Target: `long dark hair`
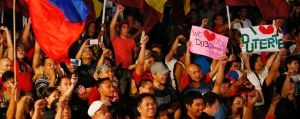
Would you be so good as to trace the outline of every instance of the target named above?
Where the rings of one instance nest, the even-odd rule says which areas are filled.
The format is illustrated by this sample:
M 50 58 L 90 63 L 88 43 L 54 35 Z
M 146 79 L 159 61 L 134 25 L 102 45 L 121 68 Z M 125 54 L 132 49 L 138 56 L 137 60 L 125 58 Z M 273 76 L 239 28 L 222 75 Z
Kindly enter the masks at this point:
M 249 59 L 250 69 L 253 71 L 255 71 L 255 64 L 258 58 L 261 58 L 261 56 L 257 54 L 252 54 L 254 55 L 251 55 Z

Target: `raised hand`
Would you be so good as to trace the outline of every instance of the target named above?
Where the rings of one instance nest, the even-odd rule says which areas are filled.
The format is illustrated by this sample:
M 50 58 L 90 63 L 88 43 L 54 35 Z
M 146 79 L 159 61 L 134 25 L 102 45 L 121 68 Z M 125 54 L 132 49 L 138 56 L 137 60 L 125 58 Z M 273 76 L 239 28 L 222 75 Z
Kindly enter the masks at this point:
M 116 13 L 117 12 L 122 12 L 124 10 L 124 6 L 119 4 L 120 5 L 117 5 Z
M 74 73 L 71 78 L 71 84 L 75 86 L 76 85 L 78 81 L 78 77 L 77 76 L 76 77 Z
M 36 101 L 34 106 L 35 110 L 41 111 L 41 110 L 45 109 L 47 105 L 47 101 L 43 99 L 40 99 Z
M 178 35 L 176 39 L 181 40 L 187 39 L 182 35 L 179 35 L 179 37 Z
M 141 43 L 142 45 L 146 45 L 149 40 L 149 37 L 146 35 L 142 38 Z
M 280 95 L 278 95 L 274 97 L 272 101 L 273 106 L 274 105 L 277 105 L 281 98 Z
M 204 18 L 203 20 L 202 18 L 201 27 L 202 27 L 206 26 L 208 22 L 208 18 Z
M 248 100 L 247 98 L 248 104 L 253 105 L 257 102 L 258 102 L 258 100 L 260 96 L 260 93 L 259 95 L 258 91 L 255 90 L 255 91 L 250 92 L 248 95 Z

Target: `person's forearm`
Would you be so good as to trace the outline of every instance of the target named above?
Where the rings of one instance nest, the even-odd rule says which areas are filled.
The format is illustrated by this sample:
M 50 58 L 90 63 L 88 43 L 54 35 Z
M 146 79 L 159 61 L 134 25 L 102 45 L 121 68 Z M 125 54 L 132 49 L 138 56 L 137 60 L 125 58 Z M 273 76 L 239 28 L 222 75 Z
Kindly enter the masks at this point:
M 28 22 L 25 26 L 22 34 L 21 41 L 23 45 L 24 45 L 26 49 L 29 49 L 30 48 L 29 37 L 31 23 L 29 19 Z
M 40 64 L 39 65 L 40 61 L 40 48 L 38 43 L 36 40 L 35 45 L 35 50 L 33 58 L 33 62 L 32 67 L 35 73 L 38 73 L 36 71 Z
M 140 76 L 142 73 L 144 69 L 143 68 L 144 63 L 145 49 L 146 45 L 144 44 L 142 44 L 141 47 L 138 59 L 138 61 L 136 69 L 136 73 Z
M 72 84 L 71 85 L 63 95 L 63 96 L 67 97 L 71 97 L 73 91 L 75 86 L 76 85 Z
M 26 119 L 24 113 L 25 112 L 24 105 L 25 107 L 24 103 L 24 99 L 21 99 L 19 103 L 17 105 L 16 118 L 17 119 Z
M 86 43 L 82 44 L 80 48 L 75 57 L 78 61 L 79 59 L 80 61 L 82 53 L 84 48 L 85 48 L 85 44 Z
M 221 86 L 224 76 L 224 69 L 225 65 L 219 65 L 217 75 L 217 76 L 212 92 L 213 92 L 217 94 L 220 94 L 220 90 Z M 220 64 L 219 62 L 218 64 Z
M 16 104 L 17 102 L 12 98 L 16 98 L 14 97 L 13 96 L 10 100 L 9 107 L 8 107 L 6 115 L 7 119 L 14 119 L 15 118 L 16 108 Z
M 55 119 L 62 119 L 62 114 L 63 108 L 60 106 L 59 105 L 57 110 L 57 111 L 55 115 Z M 60 105 L 62 104 L 58 104 Z
M 33 114 L 32 119 L 40 119 L 41 115 L 40 114 L 40 110 L 39 109 L 35 109 Z
M 105 59 L 105 54 L 103 52 L 97 64 L 97 66 L 95 72 L 96 74 L 93 75 L 99 75 L 98 72 L 99 68 L 103 65 L 104 57 Z
M 186 67 L 191 64 L 190 52 L 188 48 L 186 51 L 186 52 L 184 64 Z
M 272 65 L 278 53 L 275 53 L 271 55 L 268 59 L 266 65 L 267 69 L 268 68 L 269 70 Z
M 245 111 L 243 118 L 244 119 L 253 119 L 252 116 L 253 112 L 254 104 L 248 104 Z
M 12 62 L 14 60 L 14 56 L 13 58 L 14 54 L 13 44 L 12 41 L 11 36 L 8 30 L 6 30 L 7 38 L 7 48 L 8 46 L 7 50 L 7 54 L 8 52 L 7 56 Z
M 271 104 L 266 116 L 268 117 L 269 116 L 274 116 L 272 117 L 276 116 L 274 115 L 276 107 L 276 105 L 272 104 Z
M 165 59 L 167 63 L 171 60 L 178 46 L 178 43 L 179 41 L 178 37 L 177 37 L 172 46 L 168 54 L 167 54 Z

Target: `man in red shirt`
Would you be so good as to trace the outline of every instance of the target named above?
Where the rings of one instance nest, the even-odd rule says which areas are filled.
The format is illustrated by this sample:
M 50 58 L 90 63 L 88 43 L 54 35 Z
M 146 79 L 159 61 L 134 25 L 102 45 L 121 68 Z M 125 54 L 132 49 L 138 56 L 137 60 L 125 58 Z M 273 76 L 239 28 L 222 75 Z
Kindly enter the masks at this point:
M 133 55 L 134 51 L 136 48 L 135 40 L 129 34 L 129 27 L 127 22 L 122 22 L 118 25 L 116 29 L 120 32 L 119 33 L 118 35 L 115 29 L 117 22 L 118 17 L 120 13 L 124 10 L 124 7 L 122 5 L 118 5 L 117 8 L 116 12 L 111 22 L 110 27 L 110 39 L 112 43 L 114 50 L 115 57 L 116 61 L 116 65 L 119 65 L 122 69 L 121 68 L 120 86 L 121 92 L 124 96 L 125 94 L 127 85 L 129 80 L 128 80 L 130 76 L 130 72 L 127 70 L 128 66 L 132 64 L 133 62 Z

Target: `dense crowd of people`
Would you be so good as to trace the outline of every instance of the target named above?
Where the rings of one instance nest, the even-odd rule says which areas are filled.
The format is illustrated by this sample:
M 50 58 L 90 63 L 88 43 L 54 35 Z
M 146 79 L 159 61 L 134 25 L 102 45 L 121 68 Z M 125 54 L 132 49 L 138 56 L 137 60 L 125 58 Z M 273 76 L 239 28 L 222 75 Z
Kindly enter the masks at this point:
M 30 19 L 17 37 L 16 49 L 13 48 L 12 32 L 4 24 L 0 28 L 0 119 L 6 119 L 103 119 L 231 119 L 295 119 L 300 118 L 300 74 L 299 70 L 300 46 L 300 1 L 290 2 L 290 14 L 288 18 L 281 17 L 274 20 L 274 25 L 285 34 L 282 40 L 284 45 L 279 52 L 266 52 L 247 54 L 241 52 L 241 34 L 239 29 L 259 25 L 273 24 L 259 16 L 259 11 L 252 7 L 241 7 L 233 9 L 231 17 L 231 29 L 226 21 L 225 4 L 224 0 L 191 0 L 191 12 L 184 18 L 176 18 L 176 10 L 170 1 L 165 4 L 164 18 L 146 35 L 141 35 L 143 31 L 143 23 L 136 11 L 131 8 L 126 8 L 121 5 L 117 5 L 107 11 L 115 13 L 108 14 L 109 22 L 101 25 L 98 20 L 87 22 L 86 27 L 81 36 L 69 49 L 69 56 L 72 60 L 64 62 L 56 62 L 41 50 L 33 35 Z M 198 54 L 194 54 L 189 51 L 191 44 L 189 36 L 192 25 L 202 27 L 229 38 L 225 55 L 218 59 L 214 59 Z M 98 38 L 98 44 L 93 45 L 90 41 Z M 16 67 L 12 66 L 16 61 Z

